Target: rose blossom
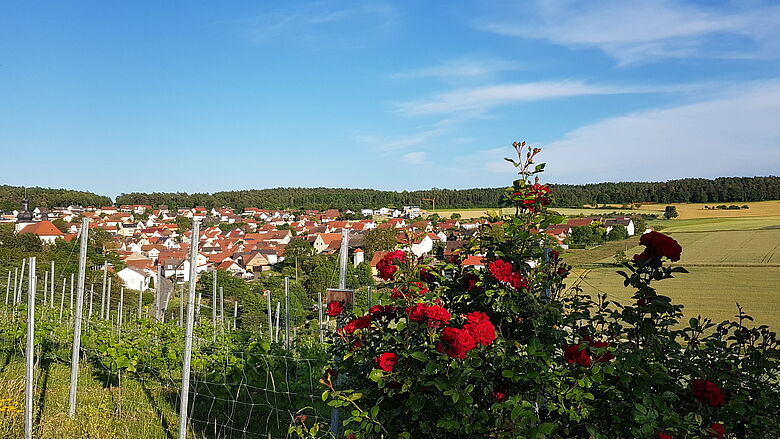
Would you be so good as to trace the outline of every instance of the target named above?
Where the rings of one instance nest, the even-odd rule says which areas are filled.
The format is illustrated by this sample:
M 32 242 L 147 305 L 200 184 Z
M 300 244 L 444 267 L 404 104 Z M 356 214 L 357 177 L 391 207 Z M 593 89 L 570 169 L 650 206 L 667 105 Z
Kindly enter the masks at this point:
M 468 330 L 448 327 L 442 331 L 442 340 L 450 346 L 446 350 L 446 354 L 452 358 L 465 359 L 468 352 L 477 346 L 473 337 Z
M 476 343 L 486 346 L 490 345 L 496 338 L 495 329 L 488 317 L 484 312 L 476 311 L 466 315 L 468 323 L 464 325 L 464 329 L 469 332 L 474 339 Z
M 327 315 L 331 317 L 335 317 L 342 313 L 344 310 L 342 303 L 338 301 L 332 301 L 327 304 Z
M 725 396 L 723 392 L 715 383 L 702 379 L 697 379 L 692 381 L 691 385 L 691 389 L 695 397 L 700 401 L 714 407 L 719 407 L 725 404 Z
M 392 372 L 394 367 L 397 363 L 397 355 L 394 353 L 385 352 L 375 359 L 376 367 L 386 372 Z
M 670 261 L 675 262 L 679 261 L 681 256 L 682 248 L 677 241 L 670 237 L 655 231 L 650 232 L 642 235 L 639 243 L 647 248 L 641 253 L 633 257 L 634 262 L 648 259 L 659 264 L 662 257 L 667 257 Z
M 395 273 L 398 269 L 398 266 L 393 262 L 397 260 L 401 263 L 405 262 L 405 255 L 403 251 L 397 250 L 398 251 L 391 252 L 385 255 L 377 264 L 377 269 L 379 272 L 381 278 L 385 280 L 389 280 L 393 279 Z
M 708 433 L 710 437 L 713 437 L 718 439 L 722 439 L 724 438 L 726 433 L 725 430 L 724 426 L 720 423 L 712 423 L 709 427 L 709 429 L 713 431 Z
M 512 273 L 512 265 L 509 263 L 499 259 L 494 261 L 489 264 L 488 268 L 491 274 L 499 281 L 504 282 L 508 282 Z

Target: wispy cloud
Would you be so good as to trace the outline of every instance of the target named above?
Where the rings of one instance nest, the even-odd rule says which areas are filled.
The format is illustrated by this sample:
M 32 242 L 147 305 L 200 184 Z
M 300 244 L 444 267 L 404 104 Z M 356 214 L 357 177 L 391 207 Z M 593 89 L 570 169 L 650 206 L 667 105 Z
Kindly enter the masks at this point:
M 315 44 L 331 48 L 360 47 L 365 44 L 365 38 L 368 33 L 382 31 L 392 26 L 397 21 L 397 13 L 392 5 L 382 3 L 346 4 L 342 7 L 316 2 L 277 10 L 238 20 L 231 20 L 228 24 L 237 24 L 248 38 L 255 43 L 263 43 L 282 40 L 289 43 Z
M 409 116 L 458 113 L 469 112 L 473 114 L 480 114 L 489 109 L 513 103 L 536 101 L 578 96 L 644 93 L 661 93 L 673 91 L 680 91 L 687 86 L 630 86 L 590 84 L 580 81 L 544 81 L 525 83 L 503 84 L 491 85 L 452 91 L 422 100 L 402 102 L 395 105 L 397 112 Z
M 355 136 L 354 139 L 360 143 L 368 146 L 381 155 L 395 154 L 399 151 L 410 148 L 423 146 L 434 138 L 443 134 L 447 131 L 447 127 L 443 124 L 437 124 L 433 128 L 408 134 L 391 136 L 363 135 Z
M 561 182 L 579 182 L 637 180 L 663 180 L 672 178 L 761 175 L 777 174 L 780 167 L 780 125 L 776 124 L 780 117 L 780 79 L 745 83 L 726 88 L 721 96 L 696 103 L 670 108 L 639 112 L 609 119 L 576 129 L 561 139 L 544 145 L 543 160 L 550 162 L 548 178 Z
M 405 154 L 401 156 L 401 160 L 409 164 L 416 165 L 420 165 L 427 164 L 427 153 L 423 151 L 416 151 L 414 152 L 410 152 Z
M 537 0 L 516 3 L 475 21 L 475 28 L 503 35 L 544 40 L 557 44 L 571 47 L 600 49 L 623 65 L 666 58 L 777 58 L 780 39 L 777 30 L 780 25 L 780 4 L 761 1 L 733 2 L 717 5 L 710 3 L 698 5 L 671 0 L 647 0 L 640 2 L 617 0 L 596 0 L 580 2 L 570 0 L 550 1 Z
M 413 79 L 426 78 L 449 79 L 481 79 L 492 78 L 503 72 L 519 70 L 523 67 L 517 62 L 504 59 L 488 58 L 461 58 L 444 62 L 437 65 L 425 67 L 419 69 L 396 73 L 392 77 L 398 79 Z

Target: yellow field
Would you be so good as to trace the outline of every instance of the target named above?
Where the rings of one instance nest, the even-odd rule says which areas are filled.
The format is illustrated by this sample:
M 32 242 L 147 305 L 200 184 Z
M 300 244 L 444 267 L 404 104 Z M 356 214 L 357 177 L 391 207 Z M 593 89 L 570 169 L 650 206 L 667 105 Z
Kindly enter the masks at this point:
M 685 318 L 695 317 L 700 314 L 718 321 L 734 318 L 737 312 L 736 303 L 739 302 L 747 313 L 754 317 L 756 325 L 767 324 L 774 330 L 780 330 L 780 267 L 715 267 L 697 266 L 688 268 L 689 274 L 679 274 L 674 278 L 653 283 L 659 293 L 672 298 L 674 303 L 685 305 Z M 594 297 L 598 294 L 607 293 L 609 299 L 624 303 L 630 303 L 633 291 L 623 286 L 623 278 L 616 273 L 617 268 L 601 268 L 592 270 L 574 269 L 572 279 L 567 283 L 572 286 L 579 281 L 585 293 Z M 584 275 L 581 281 L 577 278 Z
M 780 200 L 772 200 L 774 201 L 722 203 L 673 203 L 677 208 L 679 219 L 736 218 L 773 217 L 780 218 Z M 559 208 L 553 209 L 564 215 L 570 216 L 583 215 L 604 215 L 617 211 L 627 215 L 640 213 L 662 215 L 667 204 L 645 204 L 639 203 L 641 207 L 633 209 L 626 209 L 618 204 L 595 208 L 586 207 L 578 208 Z M 435 211 L 427 211 L 426 214 L 436 213 L 443 217 L 449 218 L 452 213 L 458 212 L 463 219 L 477 218 L 485 215 L 485 212 L 490 211 L 495 213 L 500 212 L 499 208 L 479 208 L 475 209 L 439 209 Z M 711 206 L 721 204 L 748 205 L 750 209 L 730 210 L 713 209 L 715 210 L 704 209 L 705 205 Z M 511 209 L 504 209 L 505 213 L 509 213 Z

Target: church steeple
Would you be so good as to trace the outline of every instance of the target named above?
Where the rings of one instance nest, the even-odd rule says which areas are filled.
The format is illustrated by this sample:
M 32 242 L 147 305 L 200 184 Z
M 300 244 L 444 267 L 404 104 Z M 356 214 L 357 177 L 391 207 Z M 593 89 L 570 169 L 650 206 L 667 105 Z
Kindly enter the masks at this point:
M 27 223 L 32 222 L 33 218 L 33 214 L 29 210 L 29 201 L 27 197 L 26 188 L 25 191 L 25 195 L 22 201 L 22 208 L 17 217 L 17 224 L 21 222 Z

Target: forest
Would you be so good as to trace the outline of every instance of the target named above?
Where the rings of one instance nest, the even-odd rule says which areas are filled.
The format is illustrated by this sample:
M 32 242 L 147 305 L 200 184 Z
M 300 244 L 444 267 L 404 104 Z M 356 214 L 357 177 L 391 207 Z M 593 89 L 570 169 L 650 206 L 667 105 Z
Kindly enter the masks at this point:
M 120 194 L 116 200 L 116 205 L 129 204 L 167 205 L 170 209 L 199 206 L 212 207 L 232 207 L 240 210 L 247 207 L 274 209 L 355 209 L 419 205 L 427 210 L 432 208 L 431 199 L 435 199 L 437 209 L 487 208 L 498 207 L 503 188 L 445 189 L 436 188 L 413 191 L 384 191 L 369 189 L 321 188 L 280 188 L 217 192 L 213 193 L 134 193 Z M 553 185 L 554 207 L 569 207 L 598 204 L 657 203 L 718 203 L 759 201 L 780 199 L 780 176 L 763 177 L 724 177 L 713 179 L 690 178 L 663 182 L 613 182 L 576 185 Z M 72 204 L 99 206 L 112 204 L 110 198 L 90 193 L 63 189 L 29 188 L 27 192 L 31 207 L 44 207 L 65 206 Z M 2 185 L 0 189 L 0 209 L 6 211 L 18 208 L 24 193 L 24 188 Z

